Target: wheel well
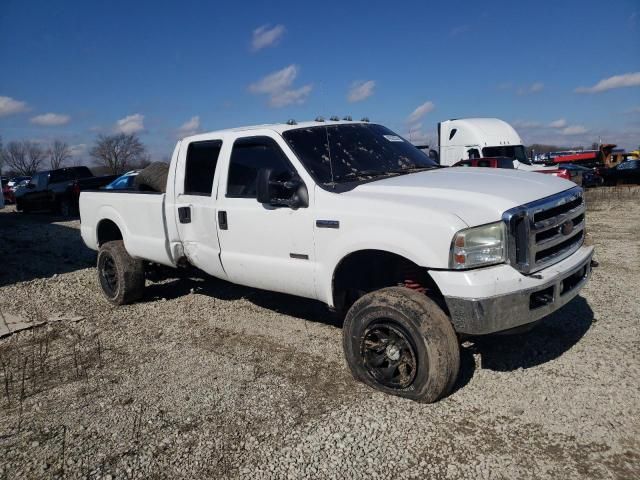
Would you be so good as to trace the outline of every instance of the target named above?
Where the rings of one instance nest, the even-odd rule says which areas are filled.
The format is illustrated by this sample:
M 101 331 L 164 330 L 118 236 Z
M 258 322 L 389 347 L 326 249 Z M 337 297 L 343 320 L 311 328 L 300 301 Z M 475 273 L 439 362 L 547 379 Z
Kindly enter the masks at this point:
M 118 226 L 112 220 L 105 219 L 100 222 L 97 229 L 97 235 L 98 245 L 100 246 L 107 242 L 117 240 L 122 240 L 123 238 L 122 234 Z
M 419 266 L 410 260 L 400 255 L 380 250 L 361 250 L 350 254 L 341 260 L 334 273 L 332 284 L 332 290 L 334 306 L 337 310 L 346 311 L 359 298 L 366 293 L 383 288 L 393 286 L 402 286 L 422 292 L 434 299 L 442 306 L 444 302 L 443 295 L 429 274 L 427 268 Z

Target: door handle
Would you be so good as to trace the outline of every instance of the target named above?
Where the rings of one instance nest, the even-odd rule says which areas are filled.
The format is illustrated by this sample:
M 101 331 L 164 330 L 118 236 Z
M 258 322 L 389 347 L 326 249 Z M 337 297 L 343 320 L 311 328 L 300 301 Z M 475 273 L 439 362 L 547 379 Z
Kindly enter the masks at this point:
M 190 207 L 186 206 L 188 207 L 179 207 L 178 210 L 178 214 L 180 223 L 184 224 L 189 223 L 191 223 L 191 212 Z
M 218 211 L 218 225 L 221 230 L 228 230 L 227 213 L 226 211 Z

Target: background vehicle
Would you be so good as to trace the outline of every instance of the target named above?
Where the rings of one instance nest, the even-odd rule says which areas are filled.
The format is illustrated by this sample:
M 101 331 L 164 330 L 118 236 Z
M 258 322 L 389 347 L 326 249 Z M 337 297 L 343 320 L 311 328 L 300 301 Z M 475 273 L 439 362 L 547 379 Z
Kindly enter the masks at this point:
M 445 121 L 438 123 L 439 163 L 444 166 L 451 166 L 462 160 L 490 157 L 507 157 L 513 159 L 513 168 L 521 170 L 541 172 L 547 170 L 552 170 L 556 168 L 531 164 L 525 153 L 525 148 L 520 137 L 513 127 L 502 120 L 495 118 L 464 118 Z
M 12 177 L 7 183 L 8 186 L 14 188 L 19 184 L 26 180 L 30 180 L 31 176 L 15 176 L 17 177 Z
M 603 181 L 602 177 L 598 174 L 596 170 L 579 165 L 569 164 L 558 165 L 558 169 L 560 173 L 558 176 L 568 179 L 584 187 L 592 187 L 601 185 Z
M 18 211 L 28 212 L 36 210 L 46 210 L 59 212 L 66 216 L 76 215 L 78 211 L 79 193 L 84 190 L 97 189 L 118 177 L 113 175 L 98 177 L 94 177 L 87 166 L 78 166 L 35 173 L 25 188 L 20 190 L 16 196 L 16 207 Z
M 3 209 L 5 205 L 4 199 L 4 195 L 0 195 L 0 209 Z M 3 180 L 0 176 L 0 192 L 3 188 Z
M 224 130 L 186 138 L 176 145 L 162 192 L 121 192 L 114 190 L 83 192 L 80 197 L 81 233 L 85 244 L 98 251 L 97 277 L 105 298 L 115 306 L 140 300 L 144 292 L 146 264 L 154 263 L 175 267 L 189 263 L 211 275 L 238 284 L 320 300 L 332 308 L 346 313 L 343 330 L 343 349 L 353 377 L 385 392 L 431 403 L 449 392 L 457 379 L 460 362 L 459 336 L 480 335 L 528 327 L 573 299 L 589 278 L 593 246 L 584 246 L 585 208 L 581 187 L 560 178 L 513 170 L 485 168 L 441 168 L 408 142 L 381 125 L 347 121 L 316 121 Z
M 611 168 L 602 168 L 598 170 L 599 175 L 602 177 L 605 185 L 638 184 L 640 184 L 640 160 L 633 159 L 631 160 L 627 160 Z
M 474 167 L 501 168 L 510 169 L 514 169 L 514 163 L 512 158 L 506 157 L 496 157 L 494 158 L 488 157 L 486 158 L 477 158 L 465 160 L 462 160 L 451 166 L 455 167 L 459 166 Z
M 4 203 L 8 204 L 12 204 L 15 203 L 15 197 L 13 189 L 6 183 L 2 182 L 2 185 L 1 190 Z
M 132 190 L 136 189 L 135 182 L 136 177 L 139 173 L 140 170 L 132 170 L 122 175 L 114 180 L 102 188 L 109 190 Z

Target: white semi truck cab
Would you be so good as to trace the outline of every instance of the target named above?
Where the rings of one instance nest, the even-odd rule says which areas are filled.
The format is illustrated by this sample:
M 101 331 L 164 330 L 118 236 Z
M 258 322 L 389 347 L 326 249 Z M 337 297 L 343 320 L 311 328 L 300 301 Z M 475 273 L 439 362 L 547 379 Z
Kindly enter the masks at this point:
M 440 164 L 444 166 L 451 166 L 462 160 L 489 157 L 504 157 L 513 158 L 513 168 L 528 171 L 536 171 L 555 170 L 555 167 L 546 167 L 539 165 L 532 165 L 527 157 L 522 141 L 515 129 L 505 121 L 495 118 L 464 118 L 444 121 L 438 124 L 438 131 Z
M 343 346 L 348 366 L 356 378 L 381 391 L 429 403 L 447 394 L 455 383 L 460 365 L 460 338 L 528 328 L 575 297 L 590 276 L 593 247 L 584 245 L 585 207 L 582 189 L 570 181 L 546 175 L 507 169 L 442 168 L 416 147 L 380 124 L 348 121 L 316 121 L 229 129 L 187 137 L 177 143 L 161 191 L 120 192 L 116 190 L 80 193 L 81 234 L 87 246 L 98 251 L 97 280 L 107 301 L 117 305 L 133 302 L 144 296 L 145 270 L 153 263 L 177 268 L 190 264 L 215 277 L 246 286 L 320 300 L 333 309 L 345 312 Z M 441 133 L 451 141 L 464 137 L 463 124 L 443 124 Z M 481 151 L 496 145 L 462 142 Z M 522 148 L 514 136 L 510 144 L 496 142 L 506 148 Z M 136 178 L 152 178 L 151 165 Z

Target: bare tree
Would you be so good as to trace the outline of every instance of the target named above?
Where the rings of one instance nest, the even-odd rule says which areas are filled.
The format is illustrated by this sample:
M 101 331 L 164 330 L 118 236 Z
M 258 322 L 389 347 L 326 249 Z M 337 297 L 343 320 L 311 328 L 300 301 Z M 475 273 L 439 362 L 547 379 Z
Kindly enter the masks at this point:
M 71 158 L 71 151 L 67 143 L 59 140 L 55 140 L 47 152 L 49 157 L 50 165 L 51 169 L 57 169 L 62 167 L 66 161 Z
M 114 174 L 119 174 L 124 172 L 133 165 L 146 158 L 146 148 L 135 134 L 128 134 L 120 133 L 112 135 L 100 135 L 89 154 L 101 165 L 106 167 Z
M 12 141 L 1 151 L 3 162 L 20 175 L 33 175 L 39 168 L 46 156 L 45 152 L 37 143 L 29 141 L 24 141 L 20 142 Z

